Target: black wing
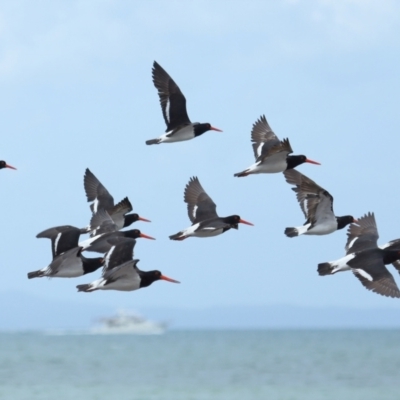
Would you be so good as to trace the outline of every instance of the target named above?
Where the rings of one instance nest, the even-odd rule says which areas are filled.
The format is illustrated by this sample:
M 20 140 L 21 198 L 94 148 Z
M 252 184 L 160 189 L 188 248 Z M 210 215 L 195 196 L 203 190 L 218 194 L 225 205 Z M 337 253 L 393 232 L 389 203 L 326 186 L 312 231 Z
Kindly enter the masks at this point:
M 52 251 L 53 259 L 57 256 L 73 248 L 78 246 L 79 238 L 81 233 L 81 229 L 71 226 L 67 225 L 65 226 L 59 226 L 47 229 L 37 234 L 36 238 L 47 238 L 51 239 L 52 247 Z
M 189 182 L 186 186 L 184 194 L 184 201 L 188 204 L 187 208 L 189 218 L 193 224 L 199 222 L 209 219 L 213 218 L 218 217 L 216 210 L 216 205 L 213 201 L 208 195 L 202 187 L 197 177 L 191 177 Z
M 124 263 L 133 259 L 134 254 L 133 250 L 137 240 L 123 237 L 115 237 L 107 240 L 108 243 L 112 245 L 111 249 L 105 254 L 104 258 L 104 262 L 103 275 L 109 270 L 118 266 Z
M 336 219 L 333 210 L 333 198 L 328 191 L 321 187 L 312 180 L 294 169 L 291 169 L 283 172 L 288 183 L 297 186 L 291 189 L 296 193 L 297 199 L 304 214 L 306 219 L 313 224 L 319 221 L 330 219 Z
M 251 137 L 254 154 L 256 161 L 263 161 L 266 157 L 276 153 L 284 151 L 288 154 L 293 152 L 288 139 L 285 139 L 281 142 L 270 127 L 264 115 L 262 115 L 253 125 Z
M 108 209 L 112 208 L 114 205 L 114 199 L 107 190 L 90 170 L 87 168 L 85 172 L 84 179 L 84 187 L 88 202 L 93 201 L 94 203 L 90 205 L 92 212 L 95 212 L 101 208 Z
M 346 254 L 350 254 L 356 252 L 369 249 L 376 248 L 378 245 L 378 239 L 379 237 L 375 220 L 374 213 L 369 212 L 357 220 L 357 224 L 351 224 L 348 229 L 348 234 L 347 232 L 348 239 L 345 248 Z
M 170 131 L 184 124 L 191 124 L 190 120 L 187 114 L 186 105 L 186 99 L 177 85 L 164 69 L 154 60 L 152 72 L 153 82 L 158 92 L 163 115 L 167 127 L 166 132 Z
M 116 225 L 106 210 L 100 208 L 92 217 L 90 223 L 90 236 L 93 237 L 105 233 L 114 232 L 118 230 Z
M 387 269 L 382 262 L 379 269 L 379 272 L 375 272 L 373 276 L 366 274 L 364 270 L 358 269 L 352 269 L 355 276 L 359 279 L 363 286 L 372 291 L 381 295 L 394 298 L 400 298 L 400 292 L 391 273 Z

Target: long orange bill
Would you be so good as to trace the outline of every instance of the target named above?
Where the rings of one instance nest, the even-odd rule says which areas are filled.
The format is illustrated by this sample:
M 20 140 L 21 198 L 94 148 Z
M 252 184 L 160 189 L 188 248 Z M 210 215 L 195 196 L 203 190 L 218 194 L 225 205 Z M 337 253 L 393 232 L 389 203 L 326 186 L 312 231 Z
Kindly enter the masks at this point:
M 353 223 L 358 223 L 359 221 L 357 219 L 353 218 Z
M 151 221 L 142 217 L 138 217 L 139 220 L 146 222 L 151 222 Z
M 152 237 L 142 233 L 140 235 L 141 238 L 151 239 L 152 240 L 156 240 L 156 239 Z
M 223 131 L 217 128 L 211 126 L 210 129 L 211 130 L 218 131 L 219 132 L 223 132 Z
M 251 223 L 242 219 L 240 219 L 239 222 L 242 223 L 253 226 L 255 225 Z
M 180 283 L 179 281 L 172 279 L 163 275 L 161 275 L 160 279 L 168 281 L 174 283 Z
M 16 170 L 18 169 L 10 165 L 6 164 L 5 167 Z
M 322 165 L 320 163 L 309 159 L 305 159 L 307 160 L 304 162 L 313 163 L 311 164 Z

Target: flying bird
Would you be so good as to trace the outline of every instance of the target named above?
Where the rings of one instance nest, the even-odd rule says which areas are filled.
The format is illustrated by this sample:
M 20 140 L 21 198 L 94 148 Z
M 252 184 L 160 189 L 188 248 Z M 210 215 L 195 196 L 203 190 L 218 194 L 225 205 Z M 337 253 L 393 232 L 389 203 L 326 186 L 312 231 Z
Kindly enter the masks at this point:
M 399 272 L 400 249 L 395 250 L 396 244 L 394 243 L 379 247 L 377 243 L 379 237 L 375 219 L 374 213 L 368 213 L 358 219 L 357 224 L 351 224 L 348 229 L 348 239 L 345 248 L 346 252 L 346 256 L 338 260 L 318 264 L 318 272 L 320 276 L 332 275 L 338 272 L 351 270 L 365 288 L 381 295 L 396 298 L 400 298 L 400 291 L 392 275 L 385 266 L 392 263 Z
M 297 166 L 306 162 L 318 165 L 321 163 L 308 159 L 305 155 L 290 155 L 293 151 L 288 139 L 283 139 L 281 142 L 270 127 L 264 115 L 262 115 L 253 125 L 251 136 L 252 145 L 256 162 L 244 171 L 234 174 L 235 177 L 244 177 L 251 174 L 266 173 L 278 173 L 295 168 Z
M 191 177 L 186 187 L 184 193 L 184 200 L 187 204 L 188 214 L 189 218 L 192 223 L 192 226 L 168 237 L 172 240 L 183 240 L 191 236 L 198 237 L 209 237 L 216 236 L 223 233 L 232 228 L 238 229 L 238 224 L 241 223 L 249 225 L 253 225 L 253 224 L 242 219 L 237 215 L 233 215 L 226 217 L 219 217 L 216 211 L 216 205 L 202 187 L 197 177 Z
M 103 258 L 87 258 L 82 255 L 82 247 L 78 246 L 78 242 L 81 231 L 80 229 L 72 226 L 57 226 L 59 227 L 50 228 L 38 234 L 36 238 L 49 238 L 51 241 L 53 260 L 48 266 L 42 269 L 28 273 L 28 279 L 40 277 L 61 277 L 66 278 L 77 277 L 95 271 L 103 265 Z
M 89 284 L 83 284 L 77 286 L 78 291 L 87 292 L 91 292 L 97 290 L 108 290 L 131 291 L 146 287 L 158 280 L 164 280 L 175 283 L 180 282 L 165 276 L 159 270 L 147 271 L 142 271 L 136 267 L 139 260 L 133 258 L 133 248 L 135 244 L 135 240 L 129 239 L 122 239 L 120 238 L 113 246 L 105 256 L 105 264 L 101 278 Z
M 117 226 L 109 215 L 104 209 L 100 209 L 97 213 L 92 216 L 90 227 L 92 230 L 92 237 L 79 243 L 83 250 L 81 251 L 86 251 L 104 253 L 109 251 L 111 247 L 109 239 L 118 237 L 135 239 L 140 238 L 155 240 L 154 238 L 143 233 L 140 230 L 136 229 L 124 231 L 120 231 L 116 230 Z
M 87 167 L 84 177 L 84 187 L 88 202 L 93 202 L 90 206 L 92 213 L 94 214 L 101 209 L 106 210 L 116 225 L 116 231 L 129 226 L 134 222 L 139 221 L 151 222 L 149 220 L 140 216 L 137 213 L 127 214 L 134 210 L 127 196 L 117 204 L 115 206 L 113 197 L 92 172 Z M 87 232 L 91 229 L 83 227 L 82 231 Z
M 0 169 L 7 168 L 16 170 L 17 168 L 14 167 L 6 163 L 5 161 L 1 160 L 0 163 Z
M 188 116 L 186 108 L 186 100 L 180 89 L 174 81 L 169 75 L 158 63 L 154 61 L 152 72 L 153 82 L 158 92 L 163 116 L 167 127 L 165 134 L 155 139 L 147 140 L 145 144 L 149 145 L 163 143 L 168 143 L 189 140 L 201 135 L 210 130 L 221 132 L 221 130 L 214 127 L 207 123 L 192 123 Z
M 284 175 L 288 183 L 297 186 L 291 189 L 296 193 L 297 199 L 300 204 L 301 209 L 305 215 L 306 221 L 303 226 L 286 228 L 284 233 L 289 237 L 295 237 L 303 234 L 310 235 L 326 235 L 343 228 L 351 223 L 357 222 L 353 216 L 349 215 L 338 217 L 333 213 L 333 198 L 330 193 L 318 185 L 312 180 L 294 169 L 284 171 Z

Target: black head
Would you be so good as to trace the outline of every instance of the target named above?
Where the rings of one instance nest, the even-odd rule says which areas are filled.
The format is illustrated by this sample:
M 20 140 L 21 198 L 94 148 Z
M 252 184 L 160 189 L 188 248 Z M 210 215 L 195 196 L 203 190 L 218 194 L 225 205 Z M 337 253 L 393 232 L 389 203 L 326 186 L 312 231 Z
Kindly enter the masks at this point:
M 13 169 L 16 170 L 16 168 L 12 166 L 7 164 L 5 161 L 1 160 L 0 163 L 0 169 L 7 168 Z
M 400 259 L 400 251 L 398 251 L 384 250 L 384 252 L 383 261 L 385 265 L 390 264 Z
M 194 127 L 194 134 L 195 136 L 199 136 L 204 133 L 210 130 L 219 131 L 217 132 L 221 132 L 223 131 L 219 129 L 211 126 L 211 124 L 207 123 L 198 123 L 200 124 L 196 124 L 192 127 Z
M 152 237 L 145 234 L 141 233 L 141 231 L 137 229 L 132 229 L 134 230 L 130 230 L 122 232 L 120 233 L 124 233 L 124 236 L 130 238 L 135 239 L 140 238 L 144 238 L 154 240 L 156 239 Z
M 346 216 L 336 217 L 338 227 L 337 228 L 338 230 L 343 228 L 352 223 L 357 222 L 357 220 L 352 216 L 348 215 Z
M 133 223 L 137 221 L 138 221 L 139 217 L 138 214 L 134 213 L 130 214 L 125 215 L 124 222 L 124 223 L 123 227 L 127 227 L 131 225 Z
M 146 287 L 150 285 L 154 282 L 158 280 L 164 280 L 175 283 L 180 283 L 180 282 L 167 277 L 163 275 L 162 274 L 161 272 L 157 270 L 152 270 L 154 271 L 139 271 L 140 279 L 141 277 L 140 287 Z
M 129 214 L 125 215 L 123 228 L 124 227 L 127 227 L 131 225 L 133 223 L 139 220 L 141 221 L 150 222 L 152 222 L 151 221 L 142 217 L 135 213 L 131 213 L 133 214 Z
M 304 163 L 310 163 L 318 165 L 320 165 L 320 163 L 314 161 L 307 158 L 306 156 L 302 155 L 290 155 L 286 157 L 287 165 L 287 170 L 292 169 Z
M 232 215 L 224 218 L 222 218 L 223 222 L 224 222 L 231 225 L 231 228 L 238 229 L 238 225 L 239 223 L 243 223 L 248 225 L 252 225 L 253 227 L 253 224 L 240 218 L 240 216 L 238 215 Z

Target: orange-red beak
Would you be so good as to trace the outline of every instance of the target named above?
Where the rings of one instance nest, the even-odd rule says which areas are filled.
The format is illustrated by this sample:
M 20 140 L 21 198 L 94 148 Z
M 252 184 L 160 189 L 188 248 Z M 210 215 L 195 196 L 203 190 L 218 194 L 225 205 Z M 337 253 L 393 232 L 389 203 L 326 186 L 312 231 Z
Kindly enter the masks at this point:
M 253 226 L 255 225 L 251 223 L 242 219 L 240 219 L 239 222 L 242 223 Z
M 223 132 L 223 131 L 217 128 L 211 126 L 210 129 L 211 130 L 218 131 L 219 132 Z
M 152 237 L 145 234 L 141 233 L 139 237 L 153 240 L 157 240 L 156 239 Z
M 152 222 L 149 220 L 139 216 L 138 219 L 138 220 L 146 222 Z
M 320 163 L 309 159 L 305 159 L 307 160 L 304 162 L 313 163 L 311 164 L 322 165 Z
M 161 275 L 160 279 L 168 281 L 174 283 L 180 283 L 179 281 L 172 279 L 163 275 Z
M 16 170 L 17 168 L 14 167 L 10 165 L 6 164 L 5 167 Z

